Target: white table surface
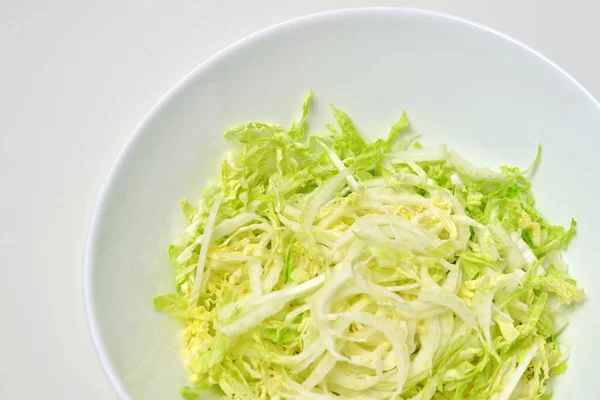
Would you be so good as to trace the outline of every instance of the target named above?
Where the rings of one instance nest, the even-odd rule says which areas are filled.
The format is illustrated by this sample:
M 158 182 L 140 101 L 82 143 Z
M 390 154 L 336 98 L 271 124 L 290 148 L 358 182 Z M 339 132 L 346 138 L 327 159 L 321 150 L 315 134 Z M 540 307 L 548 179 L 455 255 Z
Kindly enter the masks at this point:
M 88 335 L 82 297 L 82 261 L 88 223 L 101 186 L 116 155 L 143 116 L 162 95 L 194 67 L 225 46 L 253 32 L 283 20 L 335 8 L 367 6 L 408 6 L 442 11 L 473 19 L 515 36 L 535 48 L 567 70 L 596 96 L 600 96 L 600 27 L 597 23 L 600 7 L 598 0 L 504 0 L 500 1 L 460 0 L 385 1 L 353 0 L 256 0 L 250 1 L 202 0 L 84 1 L 0 0 L 0 269 L 0 399 L 116 399 L 96 357 Z

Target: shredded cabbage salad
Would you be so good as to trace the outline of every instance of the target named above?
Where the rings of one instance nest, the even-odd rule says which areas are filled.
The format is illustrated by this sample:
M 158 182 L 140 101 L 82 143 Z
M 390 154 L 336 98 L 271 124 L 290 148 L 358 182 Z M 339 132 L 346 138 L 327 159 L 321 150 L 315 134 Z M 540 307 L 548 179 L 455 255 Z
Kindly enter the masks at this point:
M 561 255 L 574 233 L 575 221 L 569 229 L 547 223 L 536 209 L 527 176 L 538 162 L 524 172 L 514 167 L 502 167 L 497 171 L 475 167 L 444 145 L 423 148 L 411 131 L 405 113 L 391 128 L 387 137 L 369 143 L 343 111 L 331 105 L 337 126 L 327 126 L 330 134 L 308 136 L 306 120 L 312 93 L 304 101 L 302 117 L 286 130 L 277 125 L 253 122 L 225 132 L 225 138 L 240 144 L 222 163 L 220 181 L 206 190 L 197 209 L 187 199 L 180 202 L 190 225 L 168 249 L 176 269 L 175 292 L 155 297 L 154 309 L 169 312 L 185 324 L 183 358 L 191 383 L 180 391 L 185 399 L 198 399 L 208 387 L 218 386 L 228 399 L 493 399 L 550 399 L 549 379 L 565 371 L 568 349 L 558 337 L 568 321 L 561 314 L 570 303 L 581 301 L 585 294 L 567 274 Z

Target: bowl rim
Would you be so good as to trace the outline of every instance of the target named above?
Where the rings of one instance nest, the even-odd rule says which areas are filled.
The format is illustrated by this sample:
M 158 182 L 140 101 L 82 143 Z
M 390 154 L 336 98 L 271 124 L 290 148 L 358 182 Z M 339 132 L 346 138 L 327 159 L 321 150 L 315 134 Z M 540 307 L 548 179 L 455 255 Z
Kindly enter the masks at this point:
M 408 14 L 431 17 L 463 23 L 484 32 L 490 33 L 520 47 L 545 62 L 566 78 L 586 96 L 600 110 L 600 103 L 592 94 L 571 75 L 543 54 L 512 36 L 483 24 L 465 18 L 442 12 L 415 8 L 385 7 L 362 7 L 333 10 L 310 14 L 281 22 L 260 30 L 232 43 L 208 58 L 190 71 L 160 98 L 147 113 L 128 138 L 110 168 L 107 176 L 103 182 L 90 220 L 84 252 L 83 273 L 83 299 L 88 328 L 94 348 L 105 375 L 119 398 L 124 400 L 131 399 L 109 357 L 103 340 L 100 334 L 96 316 L 92 273 L 97 252 L 98 228 L 107 208 L 107 198 L 115 177 L 139 138 L 147 128 L 176 97 L 188 88 L 189 84 L 206 70 L 243 46 L 267 36 L 276 34 L 281 30 L 296 25 L 334 18 L 346 15 L 373 15 L 384 13 Z

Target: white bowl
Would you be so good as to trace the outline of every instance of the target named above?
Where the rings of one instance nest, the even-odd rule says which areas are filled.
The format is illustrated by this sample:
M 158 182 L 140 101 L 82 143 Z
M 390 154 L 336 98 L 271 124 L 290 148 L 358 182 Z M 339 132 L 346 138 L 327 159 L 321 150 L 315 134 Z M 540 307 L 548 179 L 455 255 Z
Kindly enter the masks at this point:
M 485 164 L 529 164 L 539 142 L 543 144 L 543 160 L 533 184 L 540 209 L 551 222 L 567 224 L 572 216 L 579 221 L 577 237 L 568 254 L 572 275 L 587 289 L 587 302 L 574 311 L 565 338 L 573 347 L 568 373 L 558 379 L 555 399 L 599 399 L 600 381 L 596 375 L 600 345 L 597 335 L 599 290 L 597 228 L 600 224 L 598 177 L 600 107 L 596 100 L 571 77 L 538 53 L 514 39 L 473 22 L 428 11 L 404 9 L 355 9 L 314 15 L 274 26 L 234 44 L 194 70 L 155 106 L 140 125 L 113 166 L 93 216 L 87 246 L 85 264 L 85 296 L 91 334 L 106 373 L 122 399 L 179 399 L 178 388 L 187 382 L 180 360 L 179 325 L 167 316 L 153 311 L 152 296 L 172 290 L 173 272 L 166 253 L 169 242 L 186 226 L 177 206 L 181 196 L 197 198 L 209 180 L 218 177 L 218 161 L 226 148 L 223 130 L 253 119 L 287 124 L 297 116 L 301 99 L 310 87 L 316 96 L 310 123 L 314 133 L 328 117 L 326 102 L 332 101 L 349 113 L 366 135 L 381 136 L 405 108 L 415 127 L 432 141 L 447 143 Z

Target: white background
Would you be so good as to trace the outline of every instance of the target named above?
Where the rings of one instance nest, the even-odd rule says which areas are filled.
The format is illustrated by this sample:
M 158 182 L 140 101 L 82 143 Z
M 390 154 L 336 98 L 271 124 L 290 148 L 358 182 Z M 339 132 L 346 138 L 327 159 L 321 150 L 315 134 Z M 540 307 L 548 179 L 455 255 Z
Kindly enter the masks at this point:
M 143 116 L 164 93 L 194 67 L 225 46 L 253 32 L 284 20 L 329 9 L 365 6 L 407 6 L 443 11 L 476 20 L 519 38 L 562 66 L 598 97 L 600 93 L 600 28 L 597 24 L 600 8 L 598 0 L 556 1 L 552 0 L 454 1 L 265 0 L 259 1 L 192 0 L 96 1 L 54 1 L 0 0 L 0 271 L 0 399 L 116 399 L 98 363 L 88 335 L 82 299 L 82 261 L 88 223 L 100 188 L 117 153 Z

